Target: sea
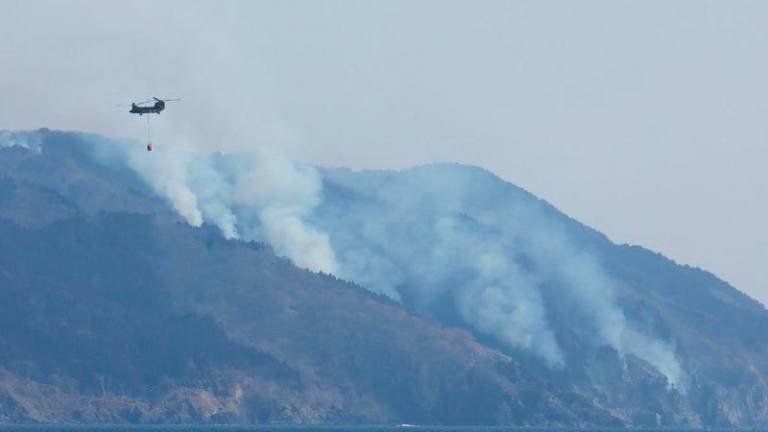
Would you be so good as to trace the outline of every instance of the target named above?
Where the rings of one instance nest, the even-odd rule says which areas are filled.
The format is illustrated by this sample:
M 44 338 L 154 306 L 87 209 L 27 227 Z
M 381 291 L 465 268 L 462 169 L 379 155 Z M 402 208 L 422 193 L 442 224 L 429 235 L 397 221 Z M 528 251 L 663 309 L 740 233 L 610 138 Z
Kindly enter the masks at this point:
M 748 432 L 764 431 L 768 432 L 768 428 L 709 428 L 705 429 L 659 428 L 541 428 L 516 427 L 484 426 L 449 426 L 387 425 L 383 426 L 375 425 L 362 426 L 358 425 L 264 425 L 250 426 L 212 425 L 100 425 L 62 424 L 42 424 L 6 425 L 0 424 L 0 432 L 697 432 L 701 431 L 712 432 L 743 431 Z

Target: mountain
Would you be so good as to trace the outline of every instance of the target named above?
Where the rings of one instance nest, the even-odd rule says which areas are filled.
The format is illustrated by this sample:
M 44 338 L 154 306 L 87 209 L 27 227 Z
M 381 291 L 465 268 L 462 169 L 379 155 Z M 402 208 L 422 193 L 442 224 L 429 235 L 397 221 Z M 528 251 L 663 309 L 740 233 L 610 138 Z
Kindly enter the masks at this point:
M 0 359 L 0 422 L 165 423 L 268 423 L 483 424 L 533 426 L 756 426 L 768 424 L 768 364 L 765 352 L 768 315 L 761 305 L 705 271 L 680 265 L 638 246 L 618 245 L 527 192 L 479 168 L 450 164 L 429 165 L 401 171 L 359 171 L 308 167 L 268 155 L 140 153 L 121 142 L 97 136 L 45 130 L 0 133 Z

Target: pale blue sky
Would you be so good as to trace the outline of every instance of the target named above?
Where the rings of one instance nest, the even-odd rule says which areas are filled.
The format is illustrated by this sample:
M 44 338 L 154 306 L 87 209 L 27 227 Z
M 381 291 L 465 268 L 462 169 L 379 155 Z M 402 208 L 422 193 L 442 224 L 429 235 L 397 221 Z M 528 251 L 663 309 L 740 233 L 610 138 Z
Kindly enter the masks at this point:
M 94 131 L 110 135 L 143 137 L 142 120 L 131 117 L 112 105 L 152 95 L 184 97 L 154 122 L 155 140 L 200 148 L 279 147 L 296 158 L 324 165 L 364 168 L 394 168 L 435 161 L 456 161 L 480 165 L 546 199 L 570 215 L 608 234 L 615 241 L 644 245 L 684 263 L 708 269 L 761 300 L 768 301 L 768 244 L 765 161 L 768 154 L 768 2 L 760 1 L 490 1 L 198 2 L 0 1 L 0 95 L 0 128 L 48 127 Z

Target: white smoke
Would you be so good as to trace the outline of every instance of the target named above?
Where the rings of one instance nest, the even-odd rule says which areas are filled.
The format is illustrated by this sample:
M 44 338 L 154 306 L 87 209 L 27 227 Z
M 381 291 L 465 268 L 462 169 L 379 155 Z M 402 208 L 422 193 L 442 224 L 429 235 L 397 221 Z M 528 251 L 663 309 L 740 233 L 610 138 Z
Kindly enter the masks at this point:
M 626 318 L 615 297 L 614 285 L 594 256 L 574 244 L 550 212 L 532 197 L 509 196 L 507 188 L 497 179 L 477 170 L 424 168 L 395 175 L 334 175 L 324 180 L 354 197 L 332 202 L 323 197 L 323 179 L 315 168 L 300 164 L 278 154 L 263 151 L 228 154 L 196 154 L 163 148 L 149 154 L 138 148 L 128 152 L 128 162 L 158 194 L 166 198 L 190 225 L 216 224 L 226 238 L 263 241 L 271 245 L 277 254 L 291 259 L 297 266 L 350 279 L 373 291 L 407 302 L 419 310 L 444 312 L 449 305 L 466 325 L 507 345 L 533 353 L 555 369 L 568 363 L 551 323 L 544 291 L 556 289 L 548 298 L 568 303 L 574 312 L 585 319 L 579 325 L 589 328 L 596 344 L 610 346 L 621 356 L 631 355 L 647 362 L 664 375 L 671 386 L 679 387 L 685 376 L 671 344 L 645 333 Z
M 165 150 L 155 151 L 150 158 L 139 150 L 128 151 L 128 165 L 139 173 L 158 195 L 165 197 L 179 214 L 191 225 L 197 227 L 201 226 L 203 222 L 203 215 L 199 207 L 198 198 L 190 187 L 189 176 L 190 155 Z
M 21 147 L 39 153 L 41 150 L 41 139 L 38 132 L 34 131 L 30 132 L 18 132 L 6 130 L 0 130 L 0 148 Z
M 233 201 L 239 211 L 251 217 L 257 215 L 263 239 L 271 245 L 278 254 L 288 257 L 298 266 L 312 270 L 333 273 L 337 271 L 335 254 L 332 249 L 327 235 L 313 228 L 306 222 L 306 218 L 319 203 L 322 184 L 319 176 L 314 168 L 296 163 L 281 155 L 262 151 L 257 155 L 245 158 L 245 164 L 241 164 L 234 172 Z
M 216 225 L 227 239 L 237 239 L 241 237 L 238 228 L 238 219 L 232 211 L 232 187 L 226 176 L 210 163 L 209 158 L 198 155 L 189 161 L 189 170 L 195 174 L 188 177 L 192 188 L 198 198 L 201 212 L 206 220 Z
M 644 334 L 630 323 L 617 303 L 614 282 L 609 278 L 593 256 L 584 252 L 577 251 L 559 225 L 555 224 L 547 224 L 546 231 L 538 230 L 531 231 L 532 240 L 527 242 L 527 251 L 538 264 L 547 279 L 556 280 L 568 288 L 559 294 L 571 299 L 570 304 L 589 320 L 600 342 L 613 348 L 623 357 L 628 354 L 632 355 L 649 363 L 666 377 L 669 385 L 683 391 L 685 375 L 679 362 L 675 356 L 671 344 Z
M 190 153 L 175 147 L 156 148 L 151 154 L 139 146 L 124 147 L 128 163 L 157 194 L 165 198 L 190 225 L 198 227 L 207 222 L 216 225 L 226 238 L 261 241 L 270 244 L 278 255 L 291 259 L 297 266 L 311 270 L 332 273 L 337 272 L 336 259 L 327 235 L 311 227 L 305 220 L 320 200 L 321 182 L 314 168 L 296 163 L 277 154 L 261 151 L 231 155 Z
M 436 225 L 437 242 L 434 246 L 432 256 L 441 267 L 440 271 L 446 272 L 462 263 L 471 274 L 466 283 L 456 294 L 455 300 L 458 311 L 466 322 L 483 333 L 495 336 L 506 344 L 532 352 L 542 357 L 550 367 L 562 367 L 565 363 L 563 354 L 558 346 L 554 333 L 548 324 L 542 297 L 533 279 L 508 258 L 503 244 L 491 242 L 459 227 L 455 220 L 448 218 L 441 218 Z
M 329 172 L 328 182 L 352 190 L 360 204 L 345 207 L 343 212 L 332 209 L 332 203 L 326 206 L 318 225 L 328 232 L 339 259 L 340 273 L 378 292 L 393 293 L 392 298 L 404 298 L 421 309 L 445 308 L 446 301 L 452 302 L 461 319 L 478 332 L 489 335 L 506 344 L 539 355 L 550 367 L 562 367 L 567 361 L 551 323 L 543 293 L 550 290 L 549 301 L 565 304 L 582 318 L 578 325 L 587 328 L 595 344 L 610 346 L 621 356 L 631 355 L 647 362 L 665 376 L 669 385 L 681 389 L 685 375 L 670 343 L 647 334 L 627 319 L 616 299 L 615 284 L 601 267 L 596 257 L 576 246 L 563 229 L 553 211 L 531 196 L 521 193 L 509 194 L 510 187 L 486 172 L 466 167 L 429 166 L 398 173 L 370 173 L 359 175 L 345 171 Z

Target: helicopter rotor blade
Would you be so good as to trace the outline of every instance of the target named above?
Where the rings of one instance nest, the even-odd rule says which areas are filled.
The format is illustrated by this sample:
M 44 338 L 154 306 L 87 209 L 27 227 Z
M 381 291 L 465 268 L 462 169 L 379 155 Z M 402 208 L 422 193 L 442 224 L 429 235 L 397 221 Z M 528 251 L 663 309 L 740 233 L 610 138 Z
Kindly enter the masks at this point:
M 170 98 L 166 99 L 154 98 L 155 97 L 142 101 L 129 104 L 117 104 L 114 106 L 119 107 L 129 107 L 135 104 L 135 105 L 139 106 L 151 103 L 155 103 L 157 101 L 161 101 L 165 102 L 172 101 L 179 101 L 182 99 L 180 98 Z

